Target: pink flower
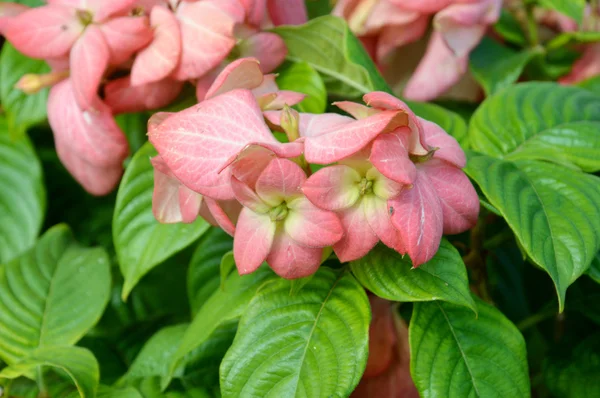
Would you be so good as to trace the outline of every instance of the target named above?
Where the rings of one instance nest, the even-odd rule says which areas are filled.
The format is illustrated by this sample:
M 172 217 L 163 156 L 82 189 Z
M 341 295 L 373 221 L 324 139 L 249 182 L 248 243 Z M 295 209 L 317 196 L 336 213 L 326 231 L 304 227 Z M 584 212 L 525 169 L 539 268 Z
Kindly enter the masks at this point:
M 582 56 L 574 64 L 570 73 L 560 78 L 559 82 L 563 84 L 574 84 L 598 75 L 600 75 L 600 44 L 596 43 L 597 44 L 590 44 L 586 46 Z
M 402 253 L 405 252 L 400 233 L 393 225 L 391 221 L 391 216 L 388 210 L 388 200 L 395 198 L 399 195 L 403 186 L 383 176 L 368 160 L 368 151 L 363 151 L 332 166 L 324 167 L 309 178 L 303 186 L 302 191 L 311 202 L 320 208 L 336 212 L 340 217 L 345 232 L 343 238 L 332 247 L 341 262 L 345 262 L 359 259 L 368 253 L 380 240 L 388 246 Z
M 254 190 L 233 176 L 232 183 L 236 198 L 244 205 L 238 221 L 234 239 L 234 255 L 240 275 L 254 272 L 265 260 L 277 274 L 288 279 L 304 277 L 313 274 L 321 263 L 323 248 L 336 243 L 343 235 L 342 225 L 334 213 L 322 210 L 313 205 L 302 193 L 301 187 L 306 180 L 306 175 L 296 163 L 286 159 L 272 159 L 257 179 Z

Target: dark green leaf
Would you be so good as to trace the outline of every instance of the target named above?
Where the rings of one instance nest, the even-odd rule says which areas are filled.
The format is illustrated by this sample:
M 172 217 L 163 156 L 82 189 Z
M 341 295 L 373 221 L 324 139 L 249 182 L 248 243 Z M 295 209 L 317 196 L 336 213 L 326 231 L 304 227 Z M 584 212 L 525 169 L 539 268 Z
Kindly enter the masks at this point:
M 228 277 L 232 270 L 236 268 L 234 257 L 232 251 L 228 251 L 230 252 L 225 253 L 221 260 L 220 267 L 220 288 L 224 291 L 226 281 Z
M 67 346 L 63 347 L 53 346 L 55 347 L 41 347 L 35 350 L 25 359 L 7 368 L 3 369 L 0 373 L 0 379 L 5 378 L 12 379 L 23 376 L 29 375 L 41 366 L 46 366 L 60 369 L 68 374 L 76 386 L 80 396 L 83 398 L 95 398 L 99 380 L 99 367 L 97 362 L 93 355 L 86 349 L 78 347 L 71 347 Z
M 46 203 L 46 196 L 43 181 L 41 165 L 29 140 L 25 134 L 11 138 L 5 119 L 0 116 L 0 157 L 2 164 L 0 168 L 0 264 L 4 263 L 18 255 L 33 245 L 42 225 Z
M 515 18 L 508 10 L 503 8 L 501 11 L 499 20 L 497 22 L 494 26 L 494 30 L 503 38 L 507 41 L 514 44 L 521 46 L 527 46 L 527 38 L 521 27 L 519 23 Z
M 120 128 L 123 130 L 127 138 L 131 152 L 134 153 L 138 151 L 147 141 L 147 123 L 149 118 L 147 114 L 143 113 L 128 113 L 116 116 L 115 119 Z
M 332 6 L 333 2 L 332 0 L 306 0 L 305 2 L 307 9 L 309 19 L 313 19 L 322 16 L 330 14 L 332 10 Z
M 598 283 L 600 283 L 600 252 L 598 252 L 592 261 L 592 262 L 589 269 L 588 269 L 587 273 L 592 279 Z
M 324 16 L 299 26 L 284 26 L 276 28 L 273 31 L 282 37 L 288 49 L 288 59 L 293 62 L 305 62 L 321 74 L 326 87 L 329 94 L 350 97 L 355 97 L 375 90 L 390 91 L 389 87 L 385 82 L 359 41 L 350 31 L 344 19 L 332 16 Z
M 153 169 L 149 159 L 157 154 L 151 145 L 147 143 L 135 154 L 122 179 L 117 196 L 116 205 L 113 221 L 113 236 L 120 267 L 125 280 L 122 296 L 126 299 L 133 288 L 146 273 L 166 259 L 189 245 L 201 236 L 208 229 L 209 224 L 200 218 L 191 224 L 160 224 L 154 217 L 152 211 Z
M 516 82 L 522 73 L 525 67 L 528 63 L 535 55 L 540 53 L 540 50 L 532 49 L 528 49 L 518 52 L 511 50 L 488 37 L 485 37 L 470 55 L 470 69 L 474 77 L 481 85 L 488 96 L 493 94 L 504 88 L 509 86 Z
M 475 304 L 470 294 L 466 268 L 459 253 L 447 240 L 443 240 L 437 253 L 432 260 L 414 269 L 408 256 L 402 256 L 395 251 L 382 245 L 377 246 L 361 259 L 351 262 L 351 269 L 358 280 L 369 290 L 380 297 L 393 301 L 409 302 L 441 300 L 464 306 L 476 310 Z
M 280 89 L 294 91 L 306 94 L 307 96 L 302 102 L 295 106 L 300 112 L 311 113 L 321 113 L 325 112 L 327 98 L 327 94 L 325 86 L 320 76 L 310 65 L 305 62 L 289 63 L 285 68 L 278 70 L 277 84 Z
M 13 136 L 18 135 L 23 132 L 28 128 L 45 120 L 46 118 L 46 106 L 48 95 L 48 89 L 43 89 L 39 93 L 28 95 L 19 90 L 14 87 L 23 75 L 30 73 L 37 74 L 47 73 L 51 70 L 44 61 L 32 59 L 25 56 L 16 50 L 13 46 L 8 43 L 4 43 L 0 56 L 0 101 L 6 113 L 8 122 L 9 129 Z
M 348 397 L 360 380 L 366 364 L 368 348 L 368 332 L 370 317 L 369 302 L 364 290 L 348 271 L 334 271 L 326 267 L 321 267 L 308 284 L 297 295 L 290 295 L 290 282 L 282 279 L 275 280 L 259 291 L 242 316 L 236 337 L 221 366 L 221 391 L 224 398 L 245 396 L 300 397 Z
M 560 311 L 564 306 L 566 288 L 586 271 L 600 247 L 600 178 L 595 176 L 567 169 L 550 163 L 535 161 L 518 161 L 512 162 L 496 159 L 483 155 L 472 155 L 465 170 L 477 183 L 492 205 L 501 212 L 529 257 L 538 265 L 548 272 L 554 282 L 559 298 Z
M 99 248 L 91 249 L 81 247 L 75 243 L 67 226 L 58 226 L 49 230 L 31 250 L 0 268 L 0 349 L 0 357 L 11 365 L 24 358 L 38 347 L 42 347 L 73 344 L 79 340 L 100 318 L 109 298 L 110 280 L 109 260 L 104 250 Z
M 477 319 L 471 310 L 448 303 L 438 302 L 415 303 L 409 327 L 409 336 L 411 351 L 411 375 L 422 397 L 530 397 L 530 389 L 525 342 L 517 328 L 494 307 L 476 298 L 478 313 Z
M 193 315 L 197 312 L 217 289 L 220 287 L 220 270 L 221 260 L 226 253 L 232 250 L 233 244 L 232 238 L 219 228 L 211 228 L 202 238 L 192 258 L 188 271 L 188 294 Z

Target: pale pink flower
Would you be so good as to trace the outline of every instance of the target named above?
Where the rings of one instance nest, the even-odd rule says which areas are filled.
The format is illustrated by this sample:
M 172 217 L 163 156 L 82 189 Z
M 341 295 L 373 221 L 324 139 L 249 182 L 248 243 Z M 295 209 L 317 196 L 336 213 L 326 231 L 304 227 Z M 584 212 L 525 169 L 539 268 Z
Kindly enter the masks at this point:
M 343 235 L 342 225 L 334 213 L 322 210 L 313 205 L 301 192 L 301 188 L 307 178 L 304 172 L 296 163 L 286 159 L 272 159 L 257 179 L 254 190 L 233 176 L 232 183 L 236 198 L 244 205 L 237 224 L 234 240 L 234 255 L 239 274 L 253 273 L 265 260 L 278 275 L 290 279 L 308 276 L 314 273 L 321 263 L 323 248 L 336 243 Z
M 598 75 L 600 75 L 600 44 L 596 43 L 594 44 L 590 44 L 586 46 L 582 56 L 575 62 L 569 74 L 560 78 L 559 82 L 563 84 L 574 84 Z

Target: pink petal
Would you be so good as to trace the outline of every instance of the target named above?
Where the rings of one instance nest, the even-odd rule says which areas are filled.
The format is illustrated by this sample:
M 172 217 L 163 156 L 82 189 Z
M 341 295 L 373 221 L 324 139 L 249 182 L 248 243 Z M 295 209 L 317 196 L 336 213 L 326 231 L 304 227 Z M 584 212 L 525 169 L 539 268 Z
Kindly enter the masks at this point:
M 118 183 L 122 170 L 122 163 L 128 154 L 128 144 L 124 135 L 115 122 L 110 111 L 107 106 L 98 101 L 97 110 L 92 112 L 86 111 L 81 111 L 76 102 L 74 90 L 70 80 L 64 80 L 56 85 L 51 89 L 48 101 L 48 111 L 49 121 L 54 134 L 57 151 L 62 162 L 75 178 L 89 192 L 96 195 L 102 195 L 111 191 Z
M 394 50 L 410 43 L 414 42 L 423 37 L 429 24 L 429 17 L 426 15 L 422 15 L 409 23 L 398 25 L 385 26 L 381 31 L 378 37 L 376 53 L 376 59 L 380 62 Z
M 332 247 L 341 262 L 349 262 L 361 258 L 369 252 L 377 243 L 379 239 L 370 226 L 366 217 L 361 201 L 354 206 L 340 213 L 340 219 L 343 226 L 344 234 L 341 240 Z
M 251 25 L 255 27 L 259 27 L 263 21 L 266 11 L 266 4 L 264 0 L 239 0 L 245 9 L 246 13 L 246 21 Z
M 392 3 L 409 10 L 412 10 L 424 13 L 434 13 L 446 7 L 456 0 L 388 0 Z
M 269 73 L 277 68 L 284 61 L 287 54 L 287 48 L 282 38 L 277 34 L 266 32 L 262 32 L 251 36 L 239 44 L 240 54 L 241 57 L 256 57 L 260 62 L 260 67 L 263 73 Z
M 247 89 L 251 90 L 260 86 L 263 81 L 263 74 L 259 65 L 259 61 L 254 58 L 242 58 L 233 62 L 223 69 L 223 70 L 217 77 L 206 93 L 205 98 L 207 99 L 235 89 Z
M 292 279 L 306 277 L 313 274 L 317 271 L 320 264 L 323 250 L 322 248 L 311 248 L 300 245 L 297 243 L 283 231 L 277 231 L 270 253 L 266 260 L 270 267 L 280 276 L 287 279 Z
M 583 55 L 574 63 L 570 73 L 567 75 L 560 78 L 559 81 L 562 84 L 574 84 L 600 74 L 600 43 L 590 44 L 586 45 Z
M 153 31 L 151 28 L 147 17 L 118 17 L 108 21 L 100 26 L 102 32 L 110 50 L 110 63 L 114 65 L 119 65 L 130 59 L 134 53 L 147 45 L 152 41 L 153 35 Z
M 270 220 L 269 216 L 265 214 L 258 214 L 253 212 L 247 208 L 243 208 L 240 214 L 235 233 L 233 252 L 238 272 L 242 275 L 254 272 L 266 259 L 271 249 L 273 243 L 276 226 L 276 224 Z
M 444 234 L 457 234 L 473 228 L 477 222 L 480 206 L 478 196 L 473 186 L 467 177 L 461 170 L 446 163 L 440 160 L 433 159 L 420 165 L 419 169 L 426 173 L 436 191 L 440 201 L 443 215 L 443 230 Z
M 389 212 L 387 201 L 380 198 L 374 195 L 365 195 L 362 201 L 362 208 L 365 214 L 365 216 L 371 229 L 384 244 L 402 254 L 406 252 L 403 243 L 401 233 L 393 226 Z
M 404 96 L 410 100 L 421 101 L 426 101 L 433 100 L 454 85 L 463 75 L 467 71 L 468 60 L 468 56 L 457 57 L 447 46 L 440 33 L 434 30 L 429 42 L 426 53 L 404 90 Z
M 361 180 L 361 175 L 353 168 L 343 165 L 326 166 L 309 177 L 302 187 L 302 191 L 310 201 L 318 207 L 327 210 L 340 210 L 348 208 L 354 205 L 360 197 L 360 191 L 358 185 Z
M 281 147 L 265 124 L 262 114 L 251 92 L 238 89 L 219 95 L 169 117 L 149 133 L 149 138 L 175 175 L 191 189 L 217 199 L 231 199 L 233 193 L 227 187 L 229 182 L 226 173 L 218 173 L 222 166 L 234 160 L 238 153 L 248 145 L 254 142 L 271 144 L 275 147 Z M 222 192 L 207 194 L 207 188 L 223 186 Z
M 327 132 L 332 129 L 354 122 L 352 118 L 333 113 L 319 114 L 300 113 L 299 118 L 299 129 L 301 137 L 312 137 L 320 135 Z M 265 111 L 264 114 L 265 118 L 273 125 L 278 128 L 280 128 L 281 118 L 281 111 Z
M 355 102 L 347 101 L 339 101 L 332 104 L 346 112 L 356 119 L 362 119 L 373 115 L 379 112 L 378 110 Z
M 261 109 L 265 110 L 279 110 L 283 109 L 285 105 L 291 106 L 295 105 L 299 103 L 306 98 L 306 94 L 286 90 L 282 90 L 275 93 L 270 97 L 268 101 L 261 101 L 262 96 L 257 99 L 261 105 Z
M 307 137 L 305 144 L 305 156 L 308 163 L 325 164 L 332 163 L 358 152 L 380 134 L 390 132 L 401 126 L 406 124 L 406 116 L 404 113 L 395 111 L 383 111 L 381 113 L 331 129 L 318 136 Z
M 304 0 L 267 0 L 267 4 L 268 12 L 272 22 L 275 26 L 284 25 L 300 25 L 305 23 L 308 21 L 307 12 Z
M 412 189 L 406 189 L 396 198 L 388 201 L 389 210 L 392 215 L 392 222 L 395 228 L 400 232 L 405 248 L 411 258 L 414 268 L 430 260 L 436 253 L 442 237 L 443 227 L 442 207 L 437 192 L 428 176 L 424 171 L 418 170 L 417 176 Z
M 233 222 L 230 214 L 228 214 L 227 209 L 222 208 L 221 204 L 213 199 L 206 197 L 205 202 L 211 214 L 214 218 L 219 226 L 229 235 L 234 236 L 235 232 L 235 226 Z M 235 211 L 238 215 L 241 210 L 241 206 L 235 202 L 230 201 L 229 205 L 231 208 L 231 204 L 237 204 Z
M 197 79 L 217 66 L 225 59 L 236 43 L 233 33 L 234 26 L 236 21 L 228 14 L 212 2 L 208 1 L 195 2 L 197 3 L 182 2 L 177 9 L 176 14 L 180 23 L 182 50 L 180 62 L 174 73 L 174 77 L 179 80 Z
M 261 199 L 272 207 L 277 206 L 286 200 L 289 200 L 302 195 L 301 188 L 306 180 L 306 174 L 297 164 L 287 159 L 273 159 L 267 166 L 260 175 L 256 183 L 256 192 Z
M 8 41 L 18 50 L 29 57 L 42 59 L 49 58 L 58 58 L 67 54 L 83 30 L 83 26 L 79 21 L 73 8 L 57 5 L 47 5 L 25 11 L 3 22 L 3 33 Z
M 267 205 L 256 192 L 252 189 L 246 184 L 238 179 L 234 175 L 231 178 L 231 187 L 235 196 L 235 199 L 239 201 L 242 205 L 250 209 L 254 212 L 258 213 L 263 214 L 267 213 L 271 208 L 271 206 Z
M 300 197 L 287 203 L 289 210 L 288 214 L 284 221 L 284 228 L 286 233 L 295 241 L 302 245 L 310 247 L 324 247 L 332 245 L 340 240 L 344 233 L 341 222 L 335 213 L 323 210 L 316 207 L 306 197 Z
M 109 82 L 105 87 L 105 101 L 115 114 L 140 112 L 164 107 L 168 105 L 177 98 L 183 87 L 183 82 L 166 79 L 159 81 L 137 86 L 132 86 L 129 76 Z
M 235 24 L 243 24 L 246 18 L 246 13 L 244 8 L 241 4 L 240 0 L 201 0 L 207 3 L 212 3 L 212 6 L 216 6 L 220 10 L 229 16 L 233 20 Z M 183 0 L 189 2 L 194 2 L 198 0 Z M 178 0 L 169 0 L 173 2 Z
M 150 19 L 151 24 L 154 31 L 154 38 L 148 47 L 138 53 L 132 66 L 131 77 L 132 84 L 136 86 L 164 79 L 174 70 L 179 62 L 181 51 L 181 36 L 178 22 L 174 14 L 169 10 L 163 7 L 154 7 L 151 12 Z
M 422 127 L 419 118 L 410 109 L 407 104 L 390 94 L 383 92 L 371 92 L 362 97 L 366 104 L 380 110 L 398 110 L 404 112 L 407 116 L 407 124 L 410 129 L 410 134 L 408 144 L 408 149 L 410 154 L 424 155 L 428 153 L 428 151 L 425 147 L 422 135 Z
M 262 96 L 266 94 L 278 92 L 279 90 L 276 81 L 277 74 L 268 74 L 263 77 L 263 80 L 261 84 L 252 90 L 252 91 L 256 98 Z
M 88 110 L 94 108 L 95 104 L 98 100 L 98 89 L 104 73 L 108 65 L 110 55 L 110 51 L 107 43 L 100 29 L 94 25 L 88 26 L 83 35 L 75 44 L 71 52 L 71 74 L 70 78 L 72 81 L 76 99 L 82 110 Z
M 152 201 L 152 208 L 155 218 L 162 223 L 192 222 L 197 218 L 202 202 L 202 196 L 190 190 L 172 175 L 160 157 L 160 155 L 150 159 L 154 167 L 154 187 Z
M 86 8 L 91 11 L 94 15 L 94 22 L 101 22 L 105 20 L 109 17 L 119 14 L 125 13 L 133 9 L 137 0 L 85 0 Z
M 242 150 L 236 158 L 231 164 L 232 175 L 242 182 L 249 186 L 253 190 L 255 189 L 256 183 L 260 175 L 263 171 L 276 156 L 274 152 L 268 149 L 258 145 L 250 145 Z
M 383 28 L 387 26 L 399 26 L 408 25 L 416 20 L 421 16 L 419 12 L 411 11 L 397 6 L 387 1 L 378 1 L 368 14 L 366 19 L 362 25 L 362 29 L 364 33 L 378 32 Z
M 423 136 L 428 145 L 433 148 L 439 148 L 434 155 L 435 158 L 444 160 L 454 165 L 459 168 L 465 167 L 466 163 L 466 158 L 464 152 L 455 138 L 450 135 L 438 125 L 432 122 L 419 118 L 423 127 Z
M 4 35 L 4 30 L 6 25 L 10 24 L 10 19 L 30 9 L 27 6 L 15 3 L 0 3 L 0 34 Z
M 410 160 L 407 148 L 410 134 L 408 127 L 402 127 L 393 133 L 382 135 L 375 139 L 369 159 L 376 168 L 385 176 L 396 182 L 403 184 L 412 184 L 416 177 L 416 169 L 414 163 Z

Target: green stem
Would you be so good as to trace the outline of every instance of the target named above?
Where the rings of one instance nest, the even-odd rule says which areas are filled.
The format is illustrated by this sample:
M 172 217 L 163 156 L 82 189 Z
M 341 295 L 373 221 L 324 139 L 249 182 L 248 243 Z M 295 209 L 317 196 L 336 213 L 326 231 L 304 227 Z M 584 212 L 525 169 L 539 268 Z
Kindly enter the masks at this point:
M 538 46 L 539 42 L 538 27 L 534 15 L 534 5 L 530 3 L 526 3 L 525 7 L 527 18 L 527 28 L 529 41 L 532 48 Z
M 38 398 L 49 398 L 47 387 L 45 383 L 42 366 L 38 366 L 36 371 L 37 373 L 37 379 L 38 387 L 39 391 Z
M 551 312 L 547 311 L 548 312 L 540 312 L 532 315 L 524 319 L 517 324 L 517 328 L 521 331 L 523 331 L 532 327 L 543 321 L 547 320 L 555 316 L 556 314 L 555 312 Z

